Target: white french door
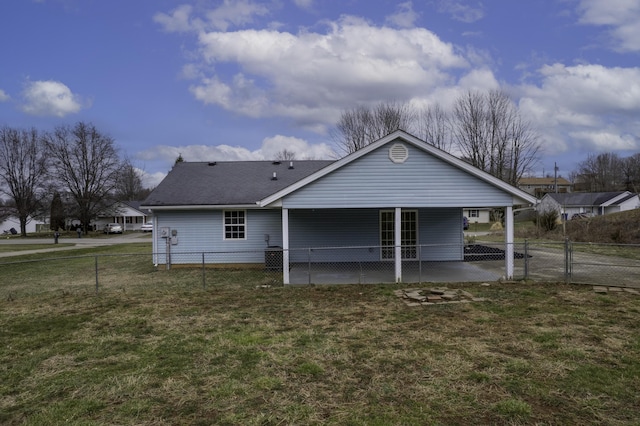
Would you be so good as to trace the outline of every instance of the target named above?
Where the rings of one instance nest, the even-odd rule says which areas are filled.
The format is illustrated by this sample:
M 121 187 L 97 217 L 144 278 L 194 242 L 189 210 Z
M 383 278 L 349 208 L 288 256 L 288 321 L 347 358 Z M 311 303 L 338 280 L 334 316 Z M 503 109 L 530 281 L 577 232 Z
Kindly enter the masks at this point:
M 401 253 L 402 259 L 417 259 L 418 230 L 418 214 L 417 210 L 402 210 L 401 215 Z M 380 210 L 380 234 L 381 256 L 381 260 L 391 260 L 395 259 L 395 210 Z

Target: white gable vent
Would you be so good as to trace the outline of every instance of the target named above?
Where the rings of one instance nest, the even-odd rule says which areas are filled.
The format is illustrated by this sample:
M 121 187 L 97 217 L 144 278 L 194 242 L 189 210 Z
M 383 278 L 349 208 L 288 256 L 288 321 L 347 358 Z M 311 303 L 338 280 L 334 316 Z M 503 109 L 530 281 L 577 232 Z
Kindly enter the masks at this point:
M 389 149 L 389 158 L 392 162 L 397 163 L 403 163 L 407 160 L 408 156 L 408 150 L 406 146 L 400 143 L 394 143 Z

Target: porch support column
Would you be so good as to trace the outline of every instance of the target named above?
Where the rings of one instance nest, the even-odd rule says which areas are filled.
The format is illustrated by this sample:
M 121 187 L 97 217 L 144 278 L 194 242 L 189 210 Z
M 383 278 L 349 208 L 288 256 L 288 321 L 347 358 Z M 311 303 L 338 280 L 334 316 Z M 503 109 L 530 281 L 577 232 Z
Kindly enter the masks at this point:
M 282 208 L 282 238 L 283 250 L 282 255 L 283 263 L 282 267 L 283 273 L 283 284 L 290 284 L 289 255 L 289 214 L 288 209 Z
M 395 282 L 400 283 L 402 280 L 402 254 L 401 245 L 402 241 L 401 236 L 401 217 L 402 209 L 398 207 L 395 208 L 394 221 L 394 232 L 395 248 L 394 252 L 395 266 Z
M 514 268 L 514 225 L 513 210 L 512 206 L 505 206 L 505 211 L 505 278 L 509 280 L 513 278 Z

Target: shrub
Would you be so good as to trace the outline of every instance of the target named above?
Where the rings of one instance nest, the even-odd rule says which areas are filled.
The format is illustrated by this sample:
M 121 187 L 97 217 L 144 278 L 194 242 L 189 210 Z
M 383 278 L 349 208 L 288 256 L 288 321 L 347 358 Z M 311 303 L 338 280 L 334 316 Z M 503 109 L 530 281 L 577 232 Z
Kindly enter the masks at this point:
M 538 212 L 534 218 L 533 222 L 538 225 L 545 231 L 552 231 L 556 228 L 557 224 L 558 215 L 557 211 L 553 210 L 548 210 L 546 211 Z

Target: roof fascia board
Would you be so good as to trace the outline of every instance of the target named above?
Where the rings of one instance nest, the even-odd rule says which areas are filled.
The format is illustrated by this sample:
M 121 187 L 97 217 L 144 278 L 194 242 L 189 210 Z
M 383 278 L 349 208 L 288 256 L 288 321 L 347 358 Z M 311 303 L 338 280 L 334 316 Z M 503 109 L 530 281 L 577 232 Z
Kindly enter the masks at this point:
M 244 204 L 240 205 L 175 205 L 153 206 L 154 205 L 146 206 L 141 206 L 141 208 L 158 211 L 163 210 L 211 210 L 234 209 L 255 209 L 259 207 L 254 204 Z
M 631 194 L 629 191 L 626 191 L 621 194 L 620 194 L 601 204 L 602 207 L 606 207 L 616 203 Z
M 400 139 L 466 172 L 510 194 L 514 197 L 514 203 L 519 204 L 518 200 L 535 205 L 537 202 L 537 198 L 481 170 L 476 168 L 452 155 L 436 148 L 401 130 L 398 130 L 345 157 L 288 187 L 264 199 L 257 202 L 258 206 L 264 207 L 336 170 L 358 159 L 372 151 L 396 139 Z

